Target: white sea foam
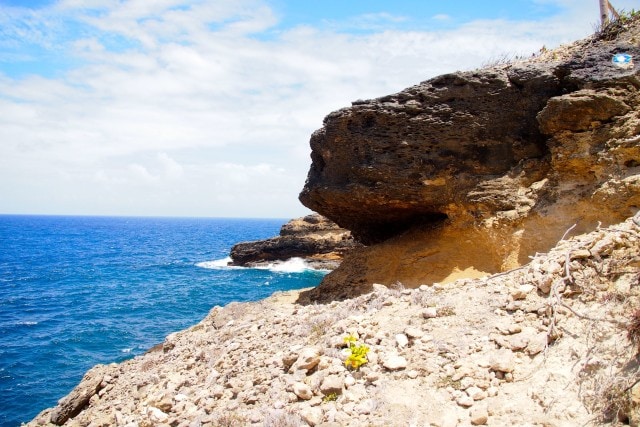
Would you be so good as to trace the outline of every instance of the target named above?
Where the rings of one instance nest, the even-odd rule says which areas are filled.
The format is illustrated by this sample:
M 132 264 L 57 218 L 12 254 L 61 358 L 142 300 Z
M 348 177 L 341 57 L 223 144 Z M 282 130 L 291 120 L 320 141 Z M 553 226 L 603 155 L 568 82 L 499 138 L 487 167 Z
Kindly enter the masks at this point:
M 200 262 L 195 264 L 198 267 L 209 269 L 227 269 L 242 268 L 240 267 L 227 265 L 233 260 L 230 256 L 225 258 L 216 260 Z
M 17 325 L 26 326 L 31 326 L 36 325 L 40 322 L 34 321 L 21 321 L 23 322 L 18 322 Z
M 120 351 L 123 353 L 130 353 L 132 350 L 132 348 L 125 348 Z
M 257 267 L 255 268 L 262 269 L 266 269 L 274 272 L 283 273 L 301 273 L 309 270 L 313 270 L 303 259 L 298 257 L 295 257 L 285 261 L 280 261 L 268 264 L 264 266 Z
M 278 273 L 302 273 L 306 271 L 325 271 L 312 268 L 303 258 L 295 257 L 285 261 L 279 261 L 251 267 L 244 267 L 227 265 L 233 260 L 229 257 L 226 258 L 217 260 L 200 262 L 194 265 L 198 267 L 209 269 L 244 269 L 251 268 L 263 270 L 267 270 Z

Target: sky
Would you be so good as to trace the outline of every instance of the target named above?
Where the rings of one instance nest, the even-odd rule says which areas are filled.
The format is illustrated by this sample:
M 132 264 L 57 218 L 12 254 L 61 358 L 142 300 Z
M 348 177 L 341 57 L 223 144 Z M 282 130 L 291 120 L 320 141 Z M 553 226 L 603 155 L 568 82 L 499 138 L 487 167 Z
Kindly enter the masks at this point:
M 530 54 L 590 35 L 598 24 L 598 0 L 501 0 L 495 1 L 351 0 L 0 0 L 0 214 L 104 215 L 292 218 L 310 213 L 297 201 L 310 165 L 309 137 L 329 112 L 352 105 L 351 101 L 388 95 L 443 73 L 475 69 L 495 60 Z M 638 0 L 612 0 L 615 8 L 630 11 Z

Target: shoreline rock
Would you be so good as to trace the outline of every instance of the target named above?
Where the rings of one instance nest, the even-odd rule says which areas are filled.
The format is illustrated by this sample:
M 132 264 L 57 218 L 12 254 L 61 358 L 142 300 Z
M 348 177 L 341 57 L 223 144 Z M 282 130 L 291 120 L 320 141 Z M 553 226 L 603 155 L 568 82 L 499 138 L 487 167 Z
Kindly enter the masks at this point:
M 345 253 L 362 245 L 355 242 L 349 231 L 339 227 L 334 223 L 318 214 L 312 214 L 301 218 L 293 219 L 282 226 L 279 236 L 264 240 L 238 243 L 231 248 L 230 255 L 232 261 L 230 265 L 254 267 L 297 258 L 302 258 L 310 266 L 315 269 L 330 270 L 335 269 L 340 263 Z

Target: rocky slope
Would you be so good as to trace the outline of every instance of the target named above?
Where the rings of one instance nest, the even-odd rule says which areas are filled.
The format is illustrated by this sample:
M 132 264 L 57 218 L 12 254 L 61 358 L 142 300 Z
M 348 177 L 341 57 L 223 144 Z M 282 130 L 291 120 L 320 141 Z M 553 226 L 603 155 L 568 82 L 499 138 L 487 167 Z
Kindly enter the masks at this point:
M 548 250 L 567 227 L 575 222 L 578 232 L 593 230 L 597 224 L 612 224 L 632 215 L 640 205 L 640 64 L 619 68 L 612 63 L 613 55 L 624 51 L 640 59 L 640 20 L 637 16 L 614 25 L 593 37 L 528 60 L 440 76 L 392 95 L 371 100 L 354 102 L 352 106 L 327 115 L 322 128 L 311 135 L 312 163 L 300 200 L 305 205 L 352 231 L 356 238 L 371 245 L 354 253 L 307 298 L 317 301 L 329 301 L 369 290 L 372 283 L 416 285 L 427 282 L 447 282 L 462 276 L 475 276 L 503 271 L 526 263 L 530 255 Z
M 304 217 L 291 220 L 282 226 L 278 237 L 258 241 L 238 243 L 232 247 L 230 254 L 232 265 L 245 266 L 253 266 L 296 258 L 302 258 L 311 266 L 321 269 L 332 269 L 338 266 L 346 252 L 362 245 L 355 242 L 349 231 L 341 228 L 331 221 L 317 214 L 312 214 Z
M 461 280 L 447 285 L 431 284 L 414 289 L 376 285 L 373 291 L 350 300 L 323 305 L 298 305 L 295 293 L 279 293 L 261 302 L 215 307 L 203 321 L 187 330 L 168 336 L 165 342 L 143 355 L 122 363 L 96 367 L 89 371 L 79 386 L 56 407 L 44 411 L 27 425 L 108 426 L 261 426 L 278 427 L 363 425 L 368 426 L 553 426 L 608 425 L 618 419 L 636 426 L 640 421 L 640 380 L 638 352 L 640 329 L 640 214 L 622 223 L 562 241 L 547 254 L 537 254 L 524 268 L 476 280 Z M 358 369 L 345 368 L 344 336 L 356 336 L 358 345 L 369 346 L 368 361 Z

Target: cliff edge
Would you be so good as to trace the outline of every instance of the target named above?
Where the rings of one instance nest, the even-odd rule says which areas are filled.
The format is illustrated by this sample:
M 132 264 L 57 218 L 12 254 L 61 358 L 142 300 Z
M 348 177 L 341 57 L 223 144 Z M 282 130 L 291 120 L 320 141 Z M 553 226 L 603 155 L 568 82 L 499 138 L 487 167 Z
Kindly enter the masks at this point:
M 636 17 L 617 23 L 589 38 L 527 60 L 439 76 L 394 94 L 371 100 L 353 102 L 352 106 L 327 115 L 323 127 L 311 136 L 312 162 L 300 200 L 304 205 L 352 231 L 355 238 L 369 246 L 354 252 L 307 297 L 312 301 L 328 301 L 369 291 L 372 283 L 392 284 L 398 282 L 410 287 L 500 272 L 522 265 L 535 253 L 548 251 L 568 227 L 575 223 L 577 233 L 592 230 L 599 224 L 613 224 L 633 215 L 640 205 L 640 66 L 632 62 L 620 68 L 611 59 L 622 52 L 640 60 L 640 26 Z

